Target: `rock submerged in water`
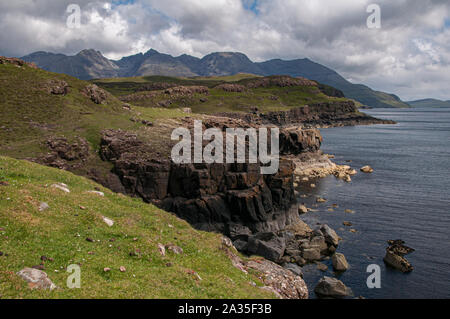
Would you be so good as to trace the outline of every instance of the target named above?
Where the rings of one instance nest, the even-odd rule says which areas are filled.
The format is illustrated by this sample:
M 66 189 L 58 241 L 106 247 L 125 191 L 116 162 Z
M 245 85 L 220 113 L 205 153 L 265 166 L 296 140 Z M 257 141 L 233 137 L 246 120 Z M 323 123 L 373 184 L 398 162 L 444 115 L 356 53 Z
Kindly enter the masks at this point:
M 316 294 L 319 298 L 343 298 L 354 295 L 353 294 L 352 290 L 346 286 L 343 282 L 335 278 L 325 276 L 321 279 L 317 285 L 314 290 Z
M 361 171 L 361 172 L 369 174 L 374 172 L 374 169 L 370 166 L 365 166 L 360 169 Z
M 305 214 L 308 213 L 308 208 L 306 206 L 302 205 L 300 205 L 298 211 L 299 209 L 299 213 L 301 214 Z
M 414 268 L 404 256 L 411 253 L 415 251 L 415 250 L 409 247 L 405 246 L 405 242 L 401 240 L 390 240 L 388 242 L 389 246 L 386 250 L 386 254 L 384 258 L 384 262 L 388 265 L 405 273 L 408 273 L 414 270 Z

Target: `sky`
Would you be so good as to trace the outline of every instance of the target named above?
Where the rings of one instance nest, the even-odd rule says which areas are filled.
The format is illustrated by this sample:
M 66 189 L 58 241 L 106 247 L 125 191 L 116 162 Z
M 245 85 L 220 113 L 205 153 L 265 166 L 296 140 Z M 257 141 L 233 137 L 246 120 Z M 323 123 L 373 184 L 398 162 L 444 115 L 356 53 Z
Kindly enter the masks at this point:
M 210 0 L 117 0 L 113 1 L 95 0 L 1 0 L 0 8 L 0 55 L 20 57 L 36 51 L 45 51 L 68 54 L 75 54 L 84 49 L 91 48 L 101 51 L 107 58 L 116 59 L 152 49 L 176 56 L 186 53 L 200 58 L 212 52 L 225 51 L 242 52 L 256 62 L 277 58 L 286 59 L 308 58 L 333 69 L 352 82 L 366 84 L 374 89 L 397 94 L 404 100 L 431 98 L 450 100 L 450 1 L 446 0 Z M 366 12 L 371 3 L 380 7 L 381 28 L 369 28 L 366 21 L 373 12 Z M 80 8 L 81 19 L 79 27 L 69 28 L 67 19 L 74 16 L 66 10 L 70 4 L 77 4 Z

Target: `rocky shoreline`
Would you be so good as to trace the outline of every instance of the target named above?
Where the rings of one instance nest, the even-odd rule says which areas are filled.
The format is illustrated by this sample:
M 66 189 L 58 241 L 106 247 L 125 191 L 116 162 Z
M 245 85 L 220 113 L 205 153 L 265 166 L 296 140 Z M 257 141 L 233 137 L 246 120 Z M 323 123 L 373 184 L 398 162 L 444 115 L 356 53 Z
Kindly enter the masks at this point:
M 187 221 L 197 229 L 221 233 L 230 238 L 232 243 L 242 254 L 261 256 L 273 263 L 280 265 L 301 279 L 301 267 L 310 263 L 320 264 L 324 259 L 332 258 L 336 270 L 343 271 L 348 267 L 345 257 L 338 253 L 339 237 L 327 224 L 312 228 L 301 221 L 295 186 L 301 182 L 313 183 L 316 179 L 331 175 L 349 182 L 356 171 L 347 166 L 335 165 L 329 156 L 321 152 L 322 136 L 315 126 L 334 125 L 352 125 L 366 121 L 372 123 L 388 123 L 359 113 L 353 102 L 338 102 L 333 104 L 304 107 L 285 112 L 274 112 L 266 114 L 248 114 L 241 118 L 234 116 L 202 116 L 203 128 L 219 128 L 222 132 L 229 128 L 241 128 L 278 127 L 280 131 L 280 170 L 274 175 L 261 175 L 260 164 L 176 164 L 171 161 L 170 151 L 174 144 L 170 142 L 170 134 L 176 128 L 181 126 L 192 130 L 194 118 L 171 119 L 158 121 L 148 126 L 148 139 L 126 131 L 118 130 L 105 130 L 101 139 L 99 153 L 101 159 L 114 167 L 106 177 L 91 170 L 88 176 L 116 192 L 141 198 Z M 72 144 L 63 139 L 53 138 L 47 142 L 49 153 L 36 161 L 52 166 L 68 169 L 78 169 L 70 163 L 80 158 L 84 163 L 89 160 L 89 145 L 82 139 Z

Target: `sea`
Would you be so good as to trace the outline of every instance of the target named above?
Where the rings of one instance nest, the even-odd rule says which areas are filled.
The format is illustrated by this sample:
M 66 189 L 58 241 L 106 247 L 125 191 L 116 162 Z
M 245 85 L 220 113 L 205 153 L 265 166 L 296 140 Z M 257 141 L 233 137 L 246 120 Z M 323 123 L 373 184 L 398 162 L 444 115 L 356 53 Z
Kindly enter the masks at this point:
M 378 118 L 394 120 L 399 124 L 329 128 L 321 130 L 324 140 L 322 149 L 325 153 L 335 155 L 334 161 L 339 164 L 348 165 L 359 171 L 349 184 L 332 176 L 316 181 L 316 189 L 305 185 L 301 191 L 308 198 L 299 198 L 299 202 L 317 210 L 301 217 L 309 225 L 327 224 L 334 229 L 342 239 L 337 251 L 344 254 L 351 268 L 342 274 L 334 274 L 330 260 L 324 261 L 328 268 L 326 272 L 319 271 L 316 265 L 304 266 L 304 278 L 310 291 L 310 297 L 315 299 L 314 288 L 323 276 L 336 277 L 353 290 L 355 297 L 390 299 L 450 298 L 450 109 L 438 108 L 416 109 L 372 109 L 365 112 Z M 406 257 L 415 269 L 410 273 L 404 273 L 386 266 L 383 261 L 388 240 L 403 240 L 416 251 Z M 380 288 L 370 288 L 367 282 L 373 271 L 367 272 L 371 265 L 378 265 Z M 362 174 L 359 169 L 367 164 L 374 168 L 374 174 Z M 327 199 L 327 203 L 316 204 L 317 196 Z M 342 222 L 351 222 L 353 226 L 344 226 Z M 338 206 L 331 211 L 333 203 Z

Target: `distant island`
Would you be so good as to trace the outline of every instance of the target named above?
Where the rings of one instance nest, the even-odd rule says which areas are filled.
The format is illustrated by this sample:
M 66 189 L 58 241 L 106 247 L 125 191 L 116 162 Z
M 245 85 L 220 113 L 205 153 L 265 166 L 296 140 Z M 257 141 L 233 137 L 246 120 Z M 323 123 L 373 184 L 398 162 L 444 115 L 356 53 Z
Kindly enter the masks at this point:
M 439 100 L 437 99 L 420 99 L 422 100 L 411 101 L 406 103 L 408 104 L 415 108 L 420 108 L 424 107 L 431 108 L 449 108 L 450 106 L 450 100 L 446 101 Z

